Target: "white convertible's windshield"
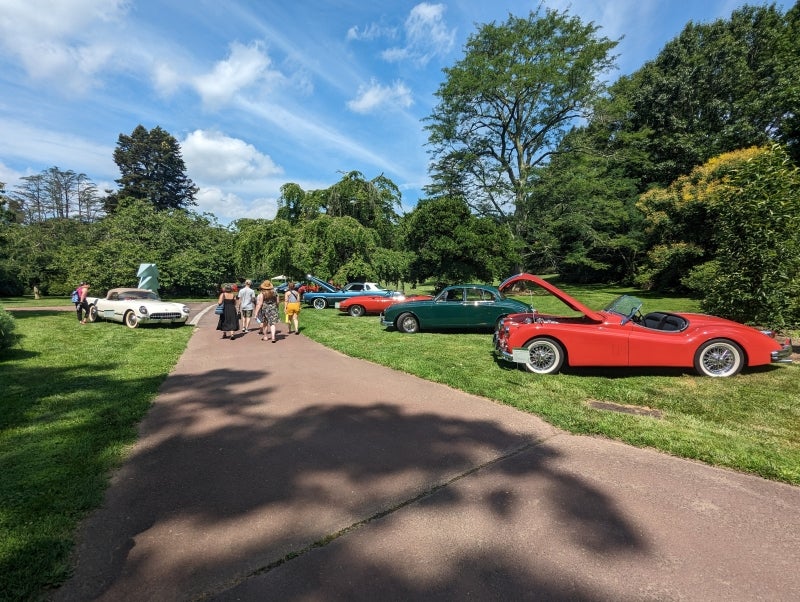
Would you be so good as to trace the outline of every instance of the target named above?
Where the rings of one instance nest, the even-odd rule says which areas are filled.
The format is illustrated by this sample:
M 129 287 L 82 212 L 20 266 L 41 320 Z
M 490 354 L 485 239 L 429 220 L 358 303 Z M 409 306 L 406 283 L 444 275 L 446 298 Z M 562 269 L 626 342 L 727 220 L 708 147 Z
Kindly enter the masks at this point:
M 108 297 L 111 300 L 160 300 L 159 296 L 154 291 L 132 290 L 124 290 L 120 291 L 112 291 Z

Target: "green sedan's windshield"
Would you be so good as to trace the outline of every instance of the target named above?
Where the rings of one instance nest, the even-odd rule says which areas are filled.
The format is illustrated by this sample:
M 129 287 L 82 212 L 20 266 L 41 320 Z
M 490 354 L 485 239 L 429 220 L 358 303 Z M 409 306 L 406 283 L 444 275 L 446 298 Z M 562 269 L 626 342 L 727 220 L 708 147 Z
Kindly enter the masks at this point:
M 616 299 L 606 307 L 604 311 L 616 313 L 626 318 L 630 318 L 640 309 L 643 304 L 641 300 L 636 297 L 626 295 L 622 295 Z

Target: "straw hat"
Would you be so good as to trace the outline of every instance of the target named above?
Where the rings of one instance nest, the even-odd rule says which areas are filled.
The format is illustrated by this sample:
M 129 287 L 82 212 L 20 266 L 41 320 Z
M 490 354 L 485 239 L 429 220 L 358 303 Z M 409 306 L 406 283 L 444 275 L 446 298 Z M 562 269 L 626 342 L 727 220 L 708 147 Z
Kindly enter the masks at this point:
M 273 285 L 271 281 L 269 280 L 264 280 L 259 287 L 259 290 L 268 290 L 273 289 Z

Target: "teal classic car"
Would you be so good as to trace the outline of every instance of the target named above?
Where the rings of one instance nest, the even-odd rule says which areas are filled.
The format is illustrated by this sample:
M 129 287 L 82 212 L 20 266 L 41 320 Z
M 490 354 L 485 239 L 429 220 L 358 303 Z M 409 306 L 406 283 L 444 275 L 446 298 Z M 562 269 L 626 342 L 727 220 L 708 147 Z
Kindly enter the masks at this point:
M 406 333 L 414 333 L 420 330 L 442 330 L 447 329 L 492 330 L 503 317 L 512 314 L 529 312 L 533 310 L 528 304 L 507 297 L 496 287 L 478 284 L 458 284 L 447 287 L 431 300 L 412 301 L 390 306 L 381 315 L 381 324 L 388 328 L 393 328 Z
M 317 291 L 308 291 L 303 293 L 303 301 L 308 305 L 312 306 L 316 309 L 324 309 L 327 307 L 334 307 L 336 303 L 352 297 L 368 294 L 387 294 L 393 292 L 382 288 L 377 283 L 367 282 L 356 282 L 350 283 L 341 288 L 336 287 L 308 273 L 307 277 L 308 281 L 314 283 L 318 289 Z

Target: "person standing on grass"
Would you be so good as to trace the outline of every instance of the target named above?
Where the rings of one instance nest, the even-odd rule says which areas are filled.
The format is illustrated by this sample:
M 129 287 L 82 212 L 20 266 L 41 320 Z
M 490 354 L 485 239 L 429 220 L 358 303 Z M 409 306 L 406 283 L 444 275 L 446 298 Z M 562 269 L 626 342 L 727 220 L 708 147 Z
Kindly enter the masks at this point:
M 295 288 L 295 283 L 289 282 L 284 298 L 286 320 L 289 325 L 289 333 L 292 333 L 292 323 L 294 326 L 295 334 L 299 334 L 300 293 Z
M 259 287 L 259 294 L 256 301 L 255 313 L 257 317 L 261 322 L 262 342 L 267 340 L 266 332 L 269 327 L 270 337 L 273 344 L 276 340 L 276 326 L 279 320 L 279 312 L 278 307 L 279 299 L 272 282 L 265 279 Z
M 244 285 L 238 292 L 239 305 L 242 321 L 242 332 L 244 333 L 248 332 L 255 305 L 255 293 L 251 287 L 252 281 L 248 279 L 246 279 Z
M 90 287 L 88 283 L 83 281 L 77 289 L 78 296 L 78 300 L 76 304 L 76 311 L 78 320 L 80 324 L 86 324 L 89 314 L 89 307 L 86 300 Z
M 237 299 L 236 295 L 231 284 L 225 284 L 218 299 L 218 304 L 223 305 L 223 313 L 220 315 L 218 324 L 216 329 L 223 331 L 223 339 L 227 339 L 234 340 L 235 334 L 239 329 L 239 322 L 238 313 L 236 305 Z

